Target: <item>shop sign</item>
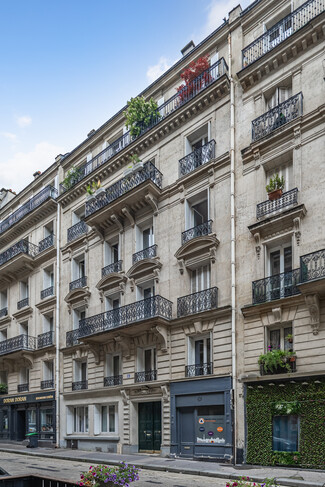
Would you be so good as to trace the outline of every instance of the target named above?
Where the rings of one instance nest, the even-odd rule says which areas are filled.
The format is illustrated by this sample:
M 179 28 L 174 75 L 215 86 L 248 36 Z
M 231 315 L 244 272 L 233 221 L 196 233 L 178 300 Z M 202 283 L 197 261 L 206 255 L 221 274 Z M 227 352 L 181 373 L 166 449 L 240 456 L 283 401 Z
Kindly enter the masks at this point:
M 34 402 L 52 401 L 56 398 L 54 393 L 45 394 L 39 393 L 35 393 L 37 394 L 29 394 L 22 396 L 23 395 L 17 396 L 9 396 L 0 398 L 0 404 L 7 405 L 16 404 L 20 404 Z
M 196 430 L 196 442 L 202 444 L 209 444 L 222 445 L 226 443 L 225 433 L 224 416 L 220 415 L 207 415 L 203 417 L 197 417 Z

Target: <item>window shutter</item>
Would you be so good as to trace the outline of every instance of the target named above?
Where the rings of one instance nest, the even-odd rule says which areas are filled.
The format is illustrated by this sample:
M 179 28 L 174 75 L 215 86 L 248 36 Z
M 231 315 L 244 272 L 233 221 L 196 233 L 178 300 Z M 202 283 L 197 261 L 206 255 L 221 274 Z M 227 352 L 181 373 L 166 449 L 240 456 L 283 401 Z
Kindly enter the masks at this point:
M 96 435 L 100 434 L 101 430 L 101 426 L 100 422 L 101 416 L 101 406 L 99 405 L 94 405 L 94 434 Z

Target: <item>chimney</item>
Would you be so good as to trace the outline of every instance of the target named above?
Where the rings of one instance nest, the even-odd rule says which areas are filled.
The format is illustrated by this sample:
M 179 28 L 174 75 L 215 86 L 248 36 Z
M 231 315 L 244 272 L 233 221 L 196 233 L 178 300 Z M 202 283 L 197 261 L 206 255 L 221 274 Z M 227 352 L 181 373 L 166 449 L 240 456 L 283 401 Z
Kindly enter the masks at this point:
M 41 174 L 41 171 L 35 171 L 37 172 L 33 173 L 34 180 L 38 178 Z
M 184 57 L 186 55 L 195 48 L 195 45 L 193 41 L 191 40 L 182 50 L 181 48 L 181 52 Z
M 87 135 L 88 139 L 90 137 L 95 133 L 95 129 L 92 129 Z

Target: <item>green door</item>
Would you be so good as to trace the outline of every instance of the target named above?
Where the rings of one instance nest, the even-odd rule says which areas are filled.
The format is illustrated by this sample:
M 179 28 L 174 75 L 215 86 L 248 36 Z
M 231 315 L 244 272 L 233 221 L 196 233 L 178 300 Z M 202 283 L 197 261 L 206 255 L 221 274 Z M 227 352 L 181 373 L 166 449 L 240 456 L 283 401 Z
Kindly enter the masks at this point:
M 139 403 L 138 411 L 139 425 L 139 451 L 148 451 L 152 452 L 156 451 L 160 451 L 161 445 L 161 402 L 147 402 L 145 403 Z

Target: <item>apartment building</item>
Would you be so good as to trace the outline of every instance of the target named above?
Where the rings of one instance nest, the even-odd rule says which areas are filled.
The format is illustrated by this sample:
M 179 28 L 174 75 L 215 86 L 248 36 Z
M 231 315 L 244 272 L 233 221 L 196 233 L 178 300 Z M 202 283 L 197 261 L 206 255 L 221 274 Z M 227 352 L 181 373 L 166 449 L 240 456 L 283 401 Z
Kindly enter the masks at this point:
M 325 441 L 320 422 L 325 400 L 323 343 L 325 338 L 323 300 L 325 275 L 322 194 L 325 184 L 323 167 L 324 140 L 324 0 L 294 1 L 256 0 L 243 12 L 240 6 L 229 13 L 229 19 L 197 46 L 190 42 L 182 51 L 182 58 L 140 95 L 157 102 L 157 115 L 134 136 L 126 126 L 123 109 L 69 153 L 56 158 L 55 164 L 0 210 L 0 285 L 1 289 L 0 334 L 0 382 L 8 385 L 8 393 L 0 398 L 0 438 L 20 441 L 26 431 L 38 431 L 41 440 L 49 439 L 61 447 L 130 453 L 141 451 L 190 457 L 207 457 L 240 462 L 325 465 L 324 454 L 315 448 L 313 436 L 321 443 Z M 180 92 L 181 74 L 191 62 L 208 55 L 209 66 Z M 268 201 L 265 188 L 275 173 L 282 179 L 282 196 Z M 95 192 L 88 194 L 86 188 L 94 183 Z

